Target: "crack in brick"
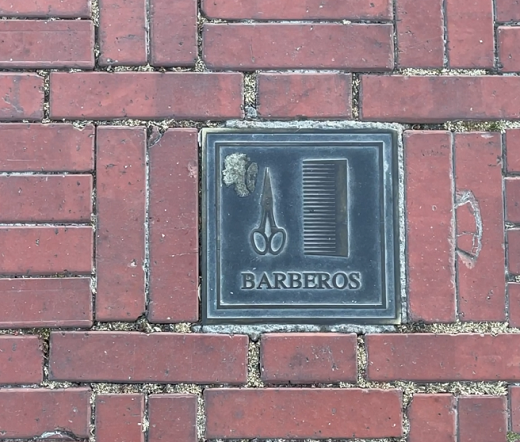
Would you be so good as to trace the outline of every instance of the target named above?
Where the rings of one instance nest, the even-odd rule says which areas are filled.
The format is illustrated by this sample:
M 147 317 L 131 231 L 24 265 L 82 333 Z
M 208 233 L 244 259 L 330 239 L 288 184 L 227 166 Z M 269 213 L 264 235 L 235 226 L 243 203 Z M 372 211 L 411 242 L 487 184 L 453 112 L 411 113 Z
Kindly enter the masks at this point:
M 469 234 L 472 238 L 472 245 L 471 250 L 464 249 L 459 246 L 459 242 L 457 241 L 456 251 L 462 262 L 469 268 L 473 268 L 477 261 L 482 248 L 482 230 L 483 232 L 482 219 L 479 204 L 473 193 L 467 189 L 463 191 L 457 192 L 455 206 L 456 209 L 466 206 L 468 211 L 473 215 L 475 222 L 475 232 L 463 231 L 459 232 L 459 228 L 457 224 L 457 239 Z
M 43 433 L 37 440 L 44 440 L 55 441 L 59 440 L 70 441 L 78 441 L 83 439 L 78 437 L 72 432 L 60 429 L 56 429 L 56 430 Z

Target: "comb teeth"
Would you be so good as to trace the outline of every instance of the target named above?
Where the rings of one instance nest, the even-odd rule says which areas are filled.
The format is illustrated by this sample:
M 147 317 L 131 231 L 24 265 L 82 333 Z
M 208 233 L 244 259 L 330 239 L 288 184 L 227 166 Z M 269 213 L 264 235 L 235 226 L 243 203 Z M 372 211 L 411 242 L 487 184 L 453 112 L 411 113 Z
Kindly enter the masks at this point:
M 303 209 L 304 231 L 304 255 L 341 256 L 348 256 L 347 192 L 347 160 L 303 160 Z

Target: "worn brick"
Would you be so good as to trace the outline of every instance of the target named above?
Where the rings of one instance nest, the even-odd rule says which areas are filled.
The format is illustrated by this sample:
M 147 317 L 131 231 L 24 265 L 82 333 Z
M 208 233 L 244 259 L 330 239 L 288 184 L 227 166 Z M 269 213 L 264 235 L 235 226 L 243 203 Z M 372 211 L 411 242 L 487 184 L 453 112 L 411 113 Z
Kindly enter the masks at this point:
M 505 268 L 504 235 L 504 221 L 502 195 L 502 151 L 500 133 L 467 133 L 455 135 L 455 180 L 458 207 L 467 207 L 475 216 L 476 232 L 472 234 L 474 247 L 470 250 L 458 250 L 458 278 L 459 311 L 462 319 L 468 321 L 501 321 L 505 319 L 505 280 L 503 272 Z M 458 235 L 465 233 L 458 225 Z
M 415 394 L 408 410 L 408 416 L 410 423 L 410 427 L 409 442 L 457 442 L 455 398 L 449 394 Z
M 508 268 L 509 272 L 515 275 L 520 274 L 520 229 L 512 229 L 507 231 L 507 237 L 508 247 L 507 252 L 508 264 Z
M 92 207 L 92 177 L 88 175 L 69 175 L 65 176 L 47 175 L 33 175 L 31 176 L 0 176 L 0 193 L 2 197 L 0 201 L 0 221 L 8 223 L 13 222 L 90 222 Z
M 487 76 L 385 76 L 361 75 L 361 120 L 419 123 L 437 123 L 453 120 L 481 120 L 520 119 L 520 110 L 512 98 L 520 93 L 520 77 Z M 421 100 L 416 99 L 420 96 Z
M 509 322 L 510 326 L 515 327 L 520 327 L 520 284 L 514 283 L 508 283 L 507 286 L 509 306 Z
M 83 73 L 51 73 L 51 96 L 50 109 L 51 117 L 55 119 L 65 118 L 70 119 L 111 119 L 126 118 L 149 119 L 170 118 L 208 120 L 226 120 L 232 118 L 242 118 L 242 73 L 202 73 L 182 72 L 178 73 L 138 72 L 107 73 L 103 72 Z
M 455 318 L 456 302 L 455 291 L 453 190 L 452 159 L 452 137 L 449 132 L 433 131 L 406 131 L 404 137 L 405 148 L 408 239 L 409 295 L 410 316 L 412 320 L 430 322 L 452 322 Z
M 507 171 L 509 173 L 520 173 L 520 129 L 512 129 L 506 131 L 505 138 L 505 152 Z
M 398 0 L 396 5 L 398 50 L 398 61 L 400 67 L 435 68 L 441 68 L 444 64 L 444 31 L 443 0 Z
M 194 66 L 197 56 L 197 0 L 150 0 L 150 48 L 151 64 L 157 66 Z
M 515 352 L 510 351 L 520 345 L 520 335 L 504 334 L 496 336 L 472 334 L 457 335 L 411 334 L 385 334 L 380 335 L 367 335 L 368 366 L 367 371 L 368 379 L 375 381 L 401 380 L 442 382 L 453 381 L 491 381 L 514 380 L 520 379 L 520 367 L 515 362 L 517 357 Z
M 247 336 L 237 335 L 232 336 L 222 335 L 162 333 L 148 335 L 134 332 L 102 332 L 84 333 L 80 332 L 60 333 L 51 333 L 50 368 L 50 378 L 54 380 L 125 382 L 133 383 L 140 382 L 175 383 L 183 382 L 208 384 L 213 383 L 245 383 L 247 374 Z
M 92 229 L 88 227 L 0 227 L 0 241 L 3 249 L 0 253 L 0 275 L 50 275 L 58 273 L 90 274 L 92 269 Z
M 511 431 L 518 433 L 520 433 L 520 387 L 514 386 L 510 386 L 509 389 L 510 414 L 511 420 Z
M 245 70 L 268 69 L 305 69 L 346 69 L 355 71 L 390 70 L 394 67 L 393 50 L 392 25 L 388 24 L 276 24 L 208 24 L 203 27 L 203 57 L 207 66 L 213 69 L 236 69 Z
M 94 39 L 94 30 L 93 23 L 89 21 L 62 21 L 5 20 L 0 22 L 0 40 L 2 44 L 0 48 L 0 68 L 10 68 L 16 67 L 25 68 L 94 68 L 94 55 L 93 51 Z
M 196 428 L 197 408 L 197 397 L 194 395 L 150 395 L 148 403 L 149 413 L 148 411 L 149 422 L 148 442 L 162 442 L 171 441 L 194 442 L 198 441 Z
M 341 382 L 355 382 L 357 377 L 357 369 L 356 354 L 357 340 L 355 334 L 320 334 L 305 333 L 301 334 L 264 334 L 261 341 L 261 363 L 262 379 L 267 382 L 276 383 L 286 383 L 301 384 L 323 382 L 321 383 Z
M 24 279 L 18 278 L 16 279 L 0 279 L 0 328 L 60 327 L 89 327 L 92 323 L 92 296 L 90 288 L 90 278 L 62 278 Z
M 457 234 L 456 241 L 457 253 L 466 260 L 467 263 L 473 263 L 476 255 L 478 253 L 480 241 L 477 239 L 481 236 L 477 227 L 477 217 L 479 213 L 478 207 L 474 201 L 467 201 L 463 204 L 456 206 L 456 225 Z
M 0 124 L 0 130 L 2 134 L 0 138 L 0 172 L 86 172 L 93 170 L 94 146 L 94 126 L 88 125 L 80 130 L 69 124 L 52 124 L 46 125 L 38 124 L 13 123 L 9 124 Z
M 15 17 L 21 17 L 42 18 L 49 17 L 72 18 L 80 17 L 85 18 L 90 17 L 90 0 L 47 0 L 43 2 L 40 0 L 0 0 L 0 16 Z
M 494 38 L 493 15 L 493 0 L 446 0 L 448 61 L 451 68 L 494 68 Z
M 506 220 L 513 223 L 520 223 L 520 177 L 516 177 L 514 178 L 506 178 L 504 181 L 505 185 L 506 205 Z
M 38 383 L 43 380 L 43 354 L 38 336 L 9 336 L 0 336 L 0 384 L 27 384 Z
M 134 65 L 139 65 L 146 64 L 147 60 L 146 33 L 146 4 L 145 0 L 99 0 L 99 40 L 100 50 L 99 63 L 101 66 Z
M 504 72 L 516 72 L 520 71 L 520 51 L 519 47 L 520 43 L 520 27 L 508 27 L 499 27 L 497 33 L 499 58 L 501 70 Z
M 285 389 L 242 390 L 234 389 L 206 389 L 204 393 L 206 408 L 206 438 L 299 438 L 359 438 L 398 437 L 402 435 L 401 393 L 396 390 L 326 389 Z
M 95 429 L 97 442 L 144 442 L 144 434 L 143 421 L 145 408 L 144 399 L 144 395 L 138 394 L 101 394 L 96 396 L 95 406 L 96 412 Z
M 96 318 L 103 321 L 120 320 L 125 321 L 136 320 L 145 311 L 145 287 L 144 272 L 145 246 L 146 164 L 146 128 L 100 127 L 97 131 L 97 225 L 96 238 L 97 287 L 96 306 Z
M 331 74 L 327 73 L 315 74 L 280 74 L 267 73 L 258 75 L 258 115 L 264 118 L 319 118 L 352 118 L 352 98 L 351 94 L 352 86 L 352 78 L 350 74 Z
M 199 303 L 198 290 L 198 244 L 198 154 L 197 129 L 170 129 L 164 133 L 162 137 L 150 150 L 150 205 L 149 209 L 150 225 L 150 300 L 148 310 L 148 316 L 151 321 L 163 323 L 180 322 L 196 322 L 198 318 Z
M 15 438 L 25 439 L 32 438 L 57 429 L 65 429 L 79 438 L 89 438 L 90 412 L 90 390 L 85 388 L 71 388 L 64 390 L 32 389 L 6 389 L 0 390 L 0 421 L 1 437 L 6 439 Z
M 469 397 L 460 397 L 458 401 L 458 417 L 459 441 L 477 442 L 505 441 L 507 436 L 507 422 L 506 397 L 474 396 Z
M 43 87 L 43 78 L 36 74 L 28 73 L 8 73 L 2 72 L 0 75 L 0 120 L 6 121 L 23 120 L 21 119 L 33 121 L 43 118 L 43 102 L 44 98 Z
M 264 20 L 299 20 L 322 19 L 349 19 L 386 20 L 392 18 L 392 5 L 391 0 L 379 0 L 367 1 L 349 0 L 338 2 L 327 0 L 308 0 L 304 2 L 289 2 L 280 7 L 280 3 L 275 0 L 259 0 L 246 2 L 239 0 L 202 0 L 202 7 L 203 13 L 210 18 L 237 20 L 243 19 Z
M 520 21 L 520 0 L 495 0 L 496 16 L 496 20 L 500 22 L 516 21 Z

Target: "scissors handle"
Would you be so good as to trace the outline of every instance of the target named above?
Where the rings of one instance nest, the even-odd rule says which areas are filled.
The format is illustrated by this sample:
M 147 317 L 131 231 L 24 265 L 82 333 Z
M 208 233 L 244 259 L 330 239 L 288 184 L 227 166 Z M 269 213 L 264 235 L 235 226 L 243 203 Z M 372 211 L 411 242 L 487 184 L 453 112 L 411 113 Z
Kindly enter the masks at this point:
M 276 227 L 271 229 L 271 234 L 269 242 L 269 252 L 273 255 L 277 255 L 281 253 L 281 252 L 284 248 L 287 237 L 287 235 L 285 229 L 280 228 Z M 275 249 L 273 249 L 273 244 L 274 240 L 277 236 L 277 235 L 281 237 L 280 242 L 277 247 L 275 251 Z
M 263 256 L 267 254 L 276 255 L 280 254 L 284 247 L 286 242 L 287 236 L 285 229 L 280 228 L 276 227 L 271 229 L 271 234 L 268 236 L 263 229 L 254 229 L 251 233 L 251 243 L 253 248 L 256 253 Z M 277 245 L 276 250 L 273 246 L 274 239 L 278 236 L 279 238 L 280 244 Z
M 251 233 L 250 238 L 252 247 L 256 253 L 262 256 L 267 254 L 269 250 L 269 240 L 267 236 L 263 230 L 259 229 L 254 229 Z

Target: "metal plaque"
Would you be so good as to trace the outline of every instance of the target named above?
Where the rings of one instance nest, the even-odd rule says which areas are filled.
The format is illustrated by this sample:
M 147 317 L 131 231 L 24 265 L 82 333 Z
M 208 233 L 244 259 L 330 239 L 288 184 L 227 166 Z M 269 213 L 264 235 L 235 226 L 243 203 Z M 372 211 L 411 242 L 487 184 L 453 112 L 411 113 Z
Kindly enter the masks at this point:
M 313 131 L 264 131 L 207 129 L 203 132 L 202 237 L 203 316 L 205 323 L 351 323 L 382 324 L 400 322 L 400 309 L 398 262 L 398 224 L 397 191 L 398 179 L 395 134 L 390 131 Z

